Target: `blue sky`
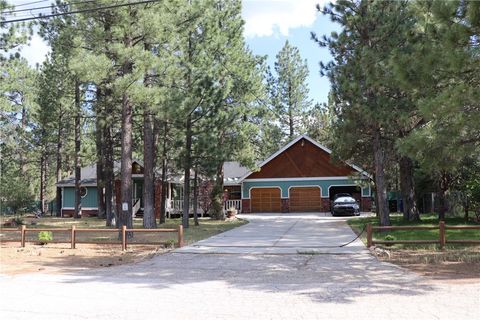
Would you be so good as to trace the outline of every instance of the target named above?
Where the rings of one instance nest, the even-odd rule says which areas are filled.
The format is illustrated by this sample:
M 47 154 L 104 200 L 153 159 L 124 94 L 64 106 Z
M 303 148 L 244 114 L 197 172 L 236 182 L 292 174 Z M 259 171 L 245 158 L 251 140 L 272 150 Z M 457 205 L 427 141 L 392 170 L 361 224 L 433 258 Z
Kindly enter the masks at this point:
M 307 59 L 309 70 L 308 84 L 310 91 L 310 97 L 316 102 L 326 102 L 330 86 L 328 79 L 319 75 L 319 61 L 327 62 L 332 59 L 327 49 L 321 48 L 310 39 L 310 32 L 314 31 L 318 35 L 329 34 L 334 30 L 338 30 L 338 26 L 330 22 L 328 18 L 316 12 L 315 4 L 324 5 L 328 0 L 243 0 L 243 8 L 242 15 L 246 23 L 244 33 L 246 41 L 251 50 L 256 54 L 268 56 L 268 63 L 273 67 L 276 55 L 287 40 L 293 45 L 299 48 L 302 58 Z M 31 65 L 43 62 L 49 48 L 38 36 L 33 36 L 30 46 L 24 48 L 22 53 L 29 61 Z M 33 1 L 31 0 L 15 0 L 10 2 L 16 5 Z
M 309 72 L 308 83 L 310 91 L 310 98 L 317 102 L 327 102 L 328 93 L 330 89 L 330 84 L 327 77 L 321 77 L 319 71 L 320 71 L 319 62 L 322 61 L 326 63 L 332 59 L 328 49 L 319 47 L 311 38 L 310 33 L 312 30 L 318 35 L 329 34 L 333 29 L 334 25 L 329 21 L 327 17 L 319 16 L 311 27 L 300 27 L 290 30 L 287 36 L 278 33 L 272 36 L 252 37 L 246 39 L 248 45 L 255 54 L 264 55 L 268 55 L 268 62 L 272 69 L 278 53 L 287 39 L 293 45 L 299 48 L 302 58 L 307 60 Z

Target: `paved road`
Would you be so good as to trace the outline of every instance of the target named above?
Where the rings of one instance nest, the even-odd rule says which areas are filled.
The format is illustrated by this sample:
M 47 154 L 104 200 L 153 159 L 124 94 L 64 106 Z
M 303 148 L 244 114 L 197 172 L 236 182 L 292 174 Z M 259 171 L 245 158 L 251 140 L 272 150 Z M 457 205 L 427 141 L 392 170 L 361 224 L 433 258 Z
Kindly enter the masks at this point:
M 237 319 L 468 319 L 480 319 L 480 283 L 464 285 L 433 284 L 420 277 L 387 263 L 381 263 L 360 248 L 355 252 L 311 254 L 282 253 L 280 243 L 286 244 L 289 249 L 298 247 L 293 235 L 311 240 L 329 232 L 335 233 L 329 220 L 320 217 L 299 215 L 252 219 L 251 223 L 229 234 L 204 242 L 190 253 L 185 249 L 173 253 L 162 255 L 141 263 L 66 275 L 44 275 L 0 276 L 0 316 L 4 319 Z M 252 248 L 252 241 L 262 250 L 262 246 L 272 242 L 280 252 L 218 253 L 200 253 L 194 250 L 202 247 L 220 250 L 229 237 L 235 239 L 237 247 L 247 249 Z M 272 239 L 267 239 L 264 229 L 262 235 L 257 234 L 259 225 L 263 223 L 272 224 L 268 219 L 274 219 L 276 228 L 271 228 Z M 294 230 L 308 221 L 316 226 L 304 234 Z M 244 244 L 237 235 L 251 233 L 255 241 L 246 239 Z M 343 223 L 339 223 L 337 233 L 347 235 Z

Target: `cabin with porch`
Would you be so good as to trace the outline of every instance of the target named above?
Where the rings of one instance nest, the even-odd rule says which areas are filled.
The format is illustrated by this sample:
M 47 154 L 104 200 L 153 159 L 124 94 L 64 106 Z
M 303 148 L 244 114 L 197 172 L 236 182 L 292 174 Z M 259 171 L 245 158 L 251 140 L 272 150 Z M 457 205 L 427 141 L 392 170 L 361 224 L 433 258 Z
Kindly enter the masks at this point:
M 93 216 L 98 215 L 96 169 L 96 165 L 95 164 L 81 168 L 81 196 L 82 216 Z M 168 217 L 183 211 L 183 177 L 177 176 L 170 176 L 167 181 L 166 200 L 166 212 Z M 142 161 L 134 160 L 132 164 L 132 209 L 134 217 L 142 216 L 143 212 L 143 174 L 144 174 Z M 71 176 L 58 182 L 56 187 L 61 189 L 61 205 L 60 216 L 65 217 L 70 217 L 74 215 L 75 191 L 75 177 Z M 120 182 L 120 162 L 115 162 L 114 167 L 115 180 L 114 183 L 114 202 L 118 211 L 121 205 L 120 196 L 121 185 Z M 156 202 L 155 211 L 156 216 L 160 217 L 161 180 L 155 181 L 155 198 Z

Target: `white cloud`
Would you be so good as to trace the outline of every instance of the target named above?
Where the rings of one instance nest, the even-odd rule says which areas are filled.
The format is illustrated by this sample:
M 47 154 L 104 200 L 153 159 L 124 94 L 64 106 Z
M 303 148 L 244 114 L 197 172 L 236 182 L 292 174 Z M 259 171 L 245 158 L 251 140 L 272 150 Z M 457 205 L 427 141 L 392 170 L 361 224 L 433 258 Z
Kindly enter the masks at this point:
M 257 37 L 270 36 L 278 32 L 282 35 L 288 36 L 289 30 L 298 27 L 306 27 L 310 26 L 314 23 L 318 13 L 316 9 L 317 4 L 323 5 L 329 2 L 328 0 L 245 0 L 243 3 L 243 10 L 242 14 L 246 23 L 244 33 L 246 37 Z

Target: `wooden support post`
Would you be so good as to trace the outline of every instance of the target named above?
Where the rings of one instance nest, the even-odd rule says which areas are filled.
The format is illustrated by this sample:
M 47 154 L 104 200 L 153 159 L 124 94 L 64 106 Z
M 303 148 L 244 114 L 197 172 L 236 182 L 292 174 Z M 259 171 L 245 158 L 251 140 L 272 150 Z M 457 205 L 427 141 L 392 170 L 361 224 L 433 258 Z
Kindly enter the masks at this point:
M 184 243 L 183 236 L 183 227 L 184 226 L 180 225 L 178 227 L 178 248 L 183 247 Z
M 25 247 L 26 237 L 26 227 L 25 225 L 21 225 L 21 247 Z
M 124 224 L 122 227 L 122 251 L 126 251 L 127 247 L 126 232 L 126 227 Z
M 75 249 L 76 233 L 75 229 L 75 225 L 72 225 L 71 230 L 71 249 Z
M 372 226 L 369 222 L 366 226 L 367 236 L 367 247 L 370 248 L 373 244 Z
M 445 245 L 446 241 L 446 236 L 445 223 L 444 221 L 440 221 L 439 224 L 439 241 L 440 249 L 443 249 Z

